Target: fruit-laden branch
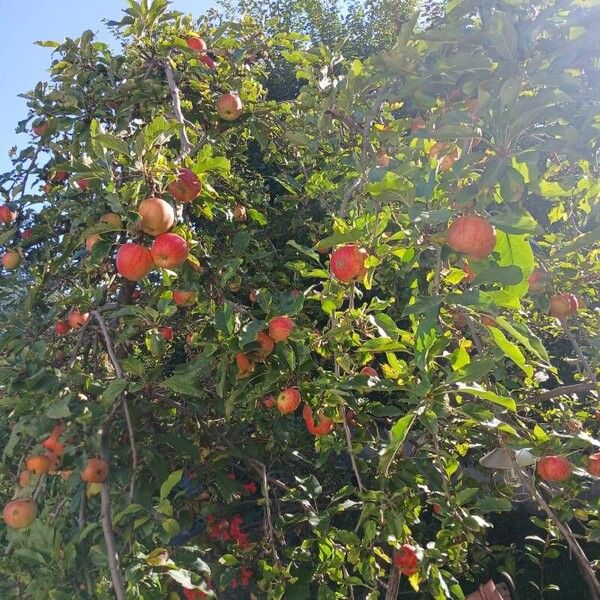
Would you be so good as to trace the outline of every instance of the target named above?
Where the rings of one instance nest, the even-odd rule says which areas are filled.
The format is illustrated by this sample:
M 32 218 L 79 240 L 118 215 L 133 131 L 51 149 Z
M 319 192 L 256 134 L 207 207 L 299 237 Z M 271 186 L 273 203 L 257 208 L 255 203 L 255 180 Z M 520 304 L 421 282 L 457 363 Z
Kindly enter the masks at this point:
M 398 568 L 392 563 L 392 565 L 390 569 L 390 573 L 387 586 L 387 590 L 385 600 L 396 600 L 398 595 L 399 587 L 401 578 L 401 574 Z
M 124 415 L 128 432 L 132 458 L 131 477 L 129 487 L 129 502 L 131 503 L 133 499 L 138 462 L 138 457 L 135 439 L 135 434 L 129 409 L 126 397 L 123 392 L 120 402 L 123 408 Z M 124 380 L 124 375 L 119 362 L 109 333 L 105 321 L 98 311 L 92 311 L 91 313 L 98 323 L 105 342 L 106 349 L 118 377 Z
M 576 559 L 591 595 L 590 598 L 600 598 L 600 582 L 597 578 L 593 569 L 588 559 L 572 531 L 566 523 L 562 523 L 554 511 L 540 493 L 532 482 L 530 478 L 513 459 L 514 468 L 522 484 L 532 497 L 543 509 L 560 532 Z
M 176 119 L 180 125 L 181 131 L 181 155 L 184 156 L 191 153 L 192 147 L 188 137 L 185 123 L 185 119 L 181 107 L 180 92 L 175 81 L 172 68 L 168 59 L 164 59 L 163 65 L 172 100 L 172 104 Z
M 573 347 L 585 372 L 590 380 L 596 380 L 596 376 L 595 373 L 577 340 L 570 329 L 566 320 L 560 318 L 560 322 L 566 335 Z

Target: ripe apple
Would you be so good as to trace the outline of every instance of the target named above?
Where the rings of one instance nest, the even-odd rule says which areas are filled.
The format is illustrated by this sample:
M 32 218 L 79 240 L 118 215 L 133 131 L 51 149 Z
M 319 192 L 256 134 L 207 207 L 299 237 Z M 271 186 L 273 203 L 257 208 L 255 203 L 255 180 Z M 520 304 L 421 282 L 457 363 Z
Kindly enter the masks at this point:
M 242 379 L 247 378 L 253 371 L 255 367 L 254 363 L 244 354 L 239 352 L 238 352 L 235 356 L 236 363 L 238 371 L 237 378 Z
M 67 334 L 70 330 L 70 326 L 67 323 L 60 321 L 56 323 L 54 327 L 55 333 L 59 335 L 63 335 Z
M 191 37 L 186 40 L 187 46 L 194 51 L 199 53 L 203 53 L 207 49 L 207 45 L 205 41 L 201 38 L 197 37 Z
M 64 425 L 56 425 L 53 429 L 50 435 L 47 439 L 42 442 L 42 445 L 45 449 L 59 457 L 63 455 L 65 450 L 65 444 L 59 441 L 60 436 L 64 433 L 65 429 Z
M 369 366 L 366 366 L 361 369 L 360 374 L 380 380 L 379 379 L 379 375 L 377 371 L 373 368 Z
M 258 353 L 261 358 L 264 358 L 272 353 L 275 347 L 274 340 L 265 332 L 262 331 L 257 334 L 257 341 L 260 346 L 260 349 Z
M 141 296 L 141 291 L 139 290 L 134 290 L 131 294 L 130 298 L 132 299 L 130 300 L 138 300 Z
M 8 270 L 13 270 L 17 268 L 21 262 L 21 255 L 16 251 L 9 251 L 4 253 L 1 258 L 3 266 Z
M 201 189 L 201 182 L 193 171 L 187 168 L 183 168 L 178 171 L 178 175 L 176 180 L 169 183 L 168 188 L 169 192 L 174 198 L 180 202 L 190 202 L 199 196 Z
M 186 261 L 189 254 L 189 250 L 187 242 L 177 234 L 169 233 L 163 233 L 156 237 L 151 247 L 150 251 L 155 264 L 161 268 L 170 269 L 180 266 Z
M 54 183 L 59 183 L 63 182 L 67 179 L 68 175 L 69 174 L 65 171 L 59 171 L 61 170 L 52 172 L 51 176 L 50 177 L 50 181 Z
M 288 338 L 295 326 L 294 320 L 287 316 L 279 316 L 269 320 L 269 335 L 272 340 L 276 342 L 284 341 Z
M 241 204 L 237 204 L 233 207 L 232 211 L 233 219 L 237 221 L 245 221 L 247 218 L 247 211 L 245 206 Z
M 552 296 L 550 300 L 549 314 L 560 319 L 575 314 L 579 307 L 579 303 L 578 299 L 574 294 L 568 293 L 560 293 Z
M 482 260 L 488 256 L 493 252 L 496 242 L 496 235 L 495 228 L 485 219 L 477 215 L 465 215 L 454 220 L 448 229 L 447 238 L 447 243 L 450 248 L 456 252 L 464 253 L 471 258 L 478 260 Z
M 197 298 L 196 292 L 192 290 L 175 290 L 172 295 L 174 303 L 178 306 L 184 307 L 189 306 L 195 303 Z
M 311 407 L 306 403 L 303 408 L 303 417 L 309 432 L 310 433 L 315 436 L 320 436 L 325 435 L 331 432 L 334 426 L 334 422 L 321 411 L 318 412 L 317 416 L 318 422 L 315 423 Z
M 11 500 L 3 509 L 3 518 L 7 526 L 14 529 L 28 528 L 37 516 L 37 506 L 34 500 L 30 498 Z
M 175 215 L 172 206 L 162 199 L 154 197 L 149 197 L 142 201 L 138 207 L 138 211 L 141 217 L 141 229 L 147 234 L 155 237 L 166 232 L 173 226 L 175 219 Z
M 209 54 L 204 54 L 200 56 L 200 62 L 201 62 L 210 69 L 213 70 L 216 68 L 217 64 Z
M 600 477 L 600 452 L 590 455 L 588 464 L 587 469 L 588 473 L 597 477 Z
M 442 513 L 442 507 L 440 504 L 436 503 L 435 502 L 432 506 L 432 510 L 435 514 L 439 514 L 438 515 Z
M 159 329 L 159 333 L 161 334 L 164 339 L 168 341 L 172 339 L 174 335 L 174 333 L 173 329 L 169 326 L 166 326 Z
M 261 403 L 262 401 L 263 406 L 268 409 L 272 408 L 275 404 L 275 399 L 273 395 L 268 395 L 264 397 L 263 397 Z
M 26 460 L 26 466 L 27 470 L 34 474 L 39 475 L 47 473 L 50 469 L 51 464 L 49 458 L 44 455 L 30 455 Z
M 132 281 L 138 281 L 146 277 L 153 267 L 154 263 L 152 255 L 149 249 L 138 244 L 132 243 L 125 243 L 119 247 L 116 257 L 116 263 L 117 271 L 123 276 Z
M 415 574 L 419 568 L 419 561 L 414 546 L 407 544 L 403 544 L 399 551 L 394 554 L 394 564 L 404 576 L 410 577 Z
M 572 470 L 571 464 L 569 460 L 563 457 L 554 455 L 549 455 L 540 459 L 537 464 L 537 471 L 539 476 L 546 481 L 554 481 L 561 482 L 570 478 Z
M 86 236 L 85 243 L 86 249 L 91 253 L 94 245 L 101 239 L 99 234 L 93 234 L 87 237 Z
M 21 238 L 25 241 L 30 239 L 33 235 L 33 233 L 32 229 L 31 229 L 27 228 L 29 229 L 24 229 L 21 234 Z
M 109 466 L 107 462 L 100 458 L 89 458 L 84 468 L 81 473 L 81 478 L 84 482 L 91 483 L 102 483 L 107 479 L 109 471 Z
M 45 136 L 48 132 L 50 128 L 50 124 L 47 120 L 44 119 L 36 121 L 32 128 L 33 133 L 38 136 L 41 137 Z
M 532 291 L 540 291 L 544 289 L 545 285 L 545 281 L 547 277 L 547 272 L 544 270 L 539 268 L 535 268 L 531 274 L 528 279 L 529 289 Z
M 366 250 L 360 248 L 355 244 L 346 244 L 337 248 L 332 252 L 330 260 L 330 269 L 332 274 L 338 279 L 343 282 L 347 282 L 364 277 L 366 270 L 364 263 L 368 256 Z
M 85 191 L 89 189 L 89 180 L 87 179 L 77 179 L 76 182 L 79 188 L 83 191 Z
M 287 388 L 280 392 L 276 400 L 277 407 L 281 414 L 288 414 L 294 412 L 298 407 L 301 401 L 301 396 L 297 388 Z
M 217 113 L 222 120 L 233 121 L 239 118 L 243 111 L 243 103 L 237 94 L 232 92 L 221 95 L 217 102 Z
M 11 210 L 7 205 L 0 205 L 0 222 L 7 224 L 11 223 L 15 220 L 17 216 L 16 212 Z
M 79 329 L 85 324 L 89 317 L 89 313 L 81 313 L 78 309 L 73 309 L 69 312 L 67 320 L 70 327 L 74 329 Z
M 105 214 L 100 218 L 100 222 L 103 223 L 109 224 L 113 226 L 118 229 L 122 229 L 123 225 L 120 215 L 110 212 Z

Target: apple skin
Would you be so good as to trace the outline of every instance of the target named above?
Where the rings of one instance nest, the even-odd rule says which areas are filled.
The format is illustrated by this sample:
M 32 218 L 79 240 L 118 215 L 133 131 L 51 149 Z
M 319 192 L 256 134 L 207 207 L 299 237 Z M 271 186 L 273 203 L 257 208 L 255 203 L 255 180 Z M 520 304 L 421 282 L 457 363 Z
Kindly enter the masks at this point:
M 37 515 L 37 506 L 34 500 L 30 498 L 23 499 L 18 499 L 10 501 L 3 509 L 3 519 L 8 527 L 15 529 L 21 529 L 29 527 L 35 519 Z
M 264 397 L 263 397 L 261 401 L 264 407 L 268 409 L 272 409 L 275 404 L 275 399 L 273 395 L 268 395 Z
M 87 179 L 78 179 L 76 182 L 79 188 L 83 191 L 85 191 L 89 189 L 89 180 Z
M 177 234 L 169 233 L 164 233 L 156 237 L 150 249 L 151 254 L 155 264 L 161 268 L 170 269 L 180 266 L 187 260 L 189 254 L 189 250 L 187 242 Z
M 547 276 L 547 272 L 539 268 L 535 268 L 531 274 L 528 279 L 529 289 L 531 291 L 540 291 L 544 289 Z
M 172 295 L 174 303 L 178 306 L 183 307 L 190 306 L 196 302 L 197 296 L 196 292 L 192 290 L 175 290 Z
M 102 483 L 107 479 L 109 471 L 109 466 L 107 462 L 100 458 L 89 458 L 81 474 L 81 478 L 84 482 L 91 483 Z
M 14 270 L 19 266 L 21 262 L 21 258 L 20 254 L 16 251 L 10 251 L 3 254 L 1 259 L 3 265 L 5 269 L 10 270 Z
M 394 554 L 394 564 L 404 576 L 410 577 L 415 574 L 419 568 L 419 561 L 414 547 L 408 544 L 403 544 L 399 551 Z
M 47 473 L 50 469 L 51 463 L 48 457 L 44 455 L 30 455 L 26 460 L 25 464 L 28 471 L 34 474 L 39 475 Z
M 81 313 L 78 309 L 73 309 L 69 312 L 67 320 L 69 325 L 73 329 L 78 329 L 82 327 L 87 321 L 89 317 L 89 313 Z
M 110 212 L 105 214 L 100 218 L 100 222 L 112 225 L 116 228 L 120 229 L 124 226 L 120 215 Z
M 237 221 L 247 221 L 247 211 L 245 206 L 241 204 L 236 204 L 232 210 L 233 219 Z
M 179 202 L 190 202 L 197 198 L 201 192 L 202 187 L 199 179 L 193 171 L 187 168 L 183 168 L 178 171 L 178 175 L 176 180 L 169 183 L 168 188 L 170 194 Z
M 553 481 L 560 482 L 565 481 L 570 478 L 572 471 L 572 467 L 570 461 L 563 457 L 555 455 L 549 455 L 540 459 L 537 464 L 537 474 L 543 479 L 547 481 Z
M 166 326 L 159 329 L 160 334 L 165 340 L 169 341 L 173 339 L 174 333 L 173 329 L 169 326 Z
M 287 316 L 279 316 L 269 320 L 269 331 L 268 329 L 269 337 L 275 342 L 285 341 L 289 337 L 295 326 L 294 320 Z
M 244 353 L 238 352 L 235 356 L 236 363 L 238 371 L 237 378 L 241 379 L 248 378 L 253 371 L 255 367 L 254 363 L 247 357 Z
M 315 423 L 311 407 L 306 403 L 303 408 L 303 417 L 309 432 L 310 433 L 315 436 L 322 436 L 331 432 L 334 427 L 334 422 L 320 411 L 317 414 L 318 423 Z
M 30 239 L 33 235 L 33 231 L 32 230 L 28 228 L 29 229 L 24 229 L 21 234 L 21 236 L 22 240 L 26 241 Z
M 149 249 L 138 244 L 132 243 L 125 243 L 119 247 L 116 257 L 116 267 L 118 272 L 123 276 L 132 281 L 138 281 L 147 276 L 154 266 L 153 258 Z
M 361 369 L 360 374 L 363 375 L 374 378 L 379 379 L 379 375 L 375 369 L 369 366 L 366 366 Z
M 589 460 L 587 467 L 587 472 L 593 476 L 600 477 L 600 452 L 590 455 Z
M 45 119 L 38 122 L 32 128 L 34 135 L 41 137 L 45 136 L 48 132 L 50 128 L 50 123 Z
M 288 414 L 294 412 L 300 404 L 301 400 L 301 396 L 297 388 L 288 388 L 281 391 L 277 397 L 276 404 L 278 409 L 282 415 Z
M 237 94 L 230 92 L 220 96 L 217 102 L 217 113 L 222 120 L 229 121 L 233 121 L 239 118 L 243 111 L 243 103 Z
M 15 220 L 17 216 L 16 212 L 11 210 L 7 205 L 0 205 L 0 222 L 5 224 L 9 224 Z
M 69 325 L 65 322 L 59 321 L 54 326 L 55 333 L 58 335 L 66 335 L 70 330 L 71 329 Z
M 579 302 L 576 296 L 570 293 L 561 293 L 553 295 L 550 299 L 549 314 L 557 318 L 564 318 L 576 313 L 579 307 Z
M 272 353 L 275 347 L 275 343 L 273 339 L 268 334 L 262 331 L 257 334 L 257 341 L 260 346 L 259 354 L 260 358 L 265 358 Z
M 155 237 L 168 231 L 173 225 L 175 221 L 175 216 L 173 208 L 169 203 L 159 198 L 153 197 L 149 197 L 142 201 L 137 208 L 141 218 L 140 228 L 147 234 Z
M 454 220 L 448 229 L 447 238 L 447 244 L 453 251 L 463 253 L 476 260 L 482 260 L 488 256 L 493 252 L 496 242 L 496 232 L 494 227 L 485 219 L 477 215 L 465 215 Z
M 51 174 L 50 179 L 51 182 L 55 183 L 59 183 L 63 182 L 67 179 L 68 175 L 68 173 L 64 171 L 55 171 Z
M 201 62 L 207 67 L 212 70 L 216 69 L 217 64 L 209 54 L 204 54 L 200 56 L 200 62 Z
M 91 253 L 94 245 L 99 241 L 100 241 L 100 234 L 92 234 L 85 239 L 85 244 L 87 251 Z
M 197 37 L 191 37 L 186 40 L 187 46 L 194 51 L 199 53 L 203 53 L 207 49 L 207 45 L 205 41 L 201 38 Z
M 330 262 L 330 269 L 332 274 L 339 280 L 343 282 L 347 282 L 364 277 L 366 270 L 364 263 L 368 256 L 365 250 L 354 244 L 346 244 L 337 248 L 331 253 Z

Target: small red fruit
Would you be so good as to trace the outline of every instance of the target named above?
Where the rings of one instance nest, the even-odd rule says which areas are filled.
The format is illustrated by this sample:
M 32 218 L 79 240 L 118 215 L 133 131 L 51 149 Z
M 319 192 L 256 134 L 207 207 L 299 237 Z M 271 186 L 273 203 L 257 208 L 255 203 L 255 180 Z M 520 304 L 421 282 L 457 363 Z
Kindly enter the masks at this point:
M 268 395 L 262 398 L 262 403 L 264 407 L 268 409 L 272 408 L 275 404 L 275 399 L 273 395 Z
M 288 414 L 294 412 L 298 407 L 301 401 L 301 396 L 297 388 L 287 388 L 280 392 L 276 400 L 277 407 L 281 414 Z
M 59 335 L 63 335 L 67 334 L 70 330 L 70 326 L 65 322 L 60 321 L 56 323 L 54 327 L 55 333 Z
M 38 121 L 33 125 L 32 130 L 35 135 L 42 137 L 46 135 L 49 131 L 50 125 L 48 121 L 44 119 Z
M 188 47 L 196 52 L 201 53 L 207 49 L 207 45 L 205 41 L 201 38 L 197 37 L 192 37 L 185 40 Z
M 81 474 L 81 478 L 84 482 L 91 483 L 102 483 L 107 479 L 109 471 L 109 466 L 107 462 L 100 458 L 89 458 Z
M 237 379 L 243 379 L 249 377 L 254 370 L 255 366 L 253 361 L 248 358 L 244 353 L 238 352 L 235 356 L 236 363 L 238 371 Z
M 275 344 L 273 339 L 266 333 L 261 331 L 257 335 L 257 341 L 260 346 L 259 354 L 263 358 L 271 354 L 275 348 Z
M 432 505 L 432 509 L 434 513 L 439 515 L 440 514 L 442 513 L 442 508 L 440 504 L 436 503 Z
M 50 179 L 50 181 L 54 183 L 60 183 L 66 180 L 69 174 L 65 171 L 55 171 L 51 174 Z
M 217 104 L 217 113 L 222 120 L 233 121 L 239 118 L 243 111 L 243 103 L 237 94 L 233 93 L 228 93 L 219 97 Z
M 600 477 L 600 452 L 590 455 L 588 464 L 587 469 L 588 473 L 597 477 Z
M 173 226 L 175 219 L 174 211 L 171 205 L 159 198 L 153 197 L 149 197 L 142 201 L 138 207 L 138 211 L 141 217 L 141 229 L 147 234 L 155 237 L 166 232 Z
M 360 374 L 379 379 L 379 375 L 377 371 L 373 368 L 369 366 L 366 366 L 361 369 Z
M 196 292 L 192 290 L 175 290 L 172 295 L 174 303 L 178 306 L 185 307 L 190 306 L 196 302 Z
M 571 464 L 569 460 L 563 457 L 554 455 L 549 455 L 540 459 L 537 464 L 537 471 L 539 476 L 546 481 L 554 481 L 561 482 L 570 478 L 572 470 Z
M 547 277 L 547 272 L 540 268 L 536 268 L 531 274 L 528 279 L 529 289 L 531 291 L 540 291 L 544 289 L 545 285 L 545 281 Z
M 26 466 L 27 470 L 34 474 L 40 475 L 47 473 L 50 469 L 51 465 L 50 461 L 48 457 L 44 455 L 30 455 L 26 460 Z
M 33 231 L 32 230 L 28 228 L 29 229 L 24 229 L 21 234 L 21 238 L 25 241 L 30 239 L 33 235 Z
M 156 237 L 151 247 L 150 251 L 155 264 L 161 268 L 172 269 L 181 265 L 186 261 L 189 254 L 189 250 L 187 242 L 177 234 L 169 233 L 163 233 Z
M 317 416 L 318 422 L 315 423 L 311 407 L 306 403 L 303 408 L 303 416 L 308 430 L 312 435 L 317 436 L 325 435 L 331 432 L 334 426 L 334 422 L 321 411 L 318 412 Z
M 395 553 L 394 558 L 394 564 L 400 571 L 404 575 L 409 577 L 413 575 L 418 571 L 419 565 L 418 557 L 417 557 L 415 549 L 412 545 L 407 544 L 403 544 L 400 550 Z
M 18 252 L 13 250 L 14 251 L 9 251 L 3 254 L 1 260 L 3 265 L 5 269 L 9 270 L 13 270 L 17 268 L 21 262 L 21 256 Z
M 493 252 L 496 242 L 496 235 L 495 228 L 485 219 L 477 215 L 465 215 L 454 220 L 448 229 L 447 238 L 447 243 L 450 248 L 456 252 L 464 253 L 468 256 L 476 260 L 482 260 L 488 256 Z
M 132 281 L 138 281 L 147 276 L 154 266 L 154 261 L 151 253 L 149 249 L 138 244 L 132 243 L 125 243 L 119 247 L 116 257 L 116 267 L 118 272 L 123 276 Z
M 362 278 L 367 271 L 364 265 L 365 261 L 368 256 L 365 250 L 360 248 L 354 244 L 347 244 L 337 248 L 332 252 L 330 260 L 330 269 L 332 274 L 338 279 L 343 282 L 349 282 L 353 280 Z
M 177 179 L 169 184 L 168 188 L 169 192 L 174 198 L 180 202 L 190 202 L 199 196 L 201 189 L 201 182 L 193 171 L 187 168 L 183 168 L 178 171 L 178 175 Z
M 15 220 L 17 216 L 16 212 L 11 210 L 7 205 L 0 205 L 0 222 L 7 224 L 11 223 Z
M 159 332 L 165 340 L 170 340 L 173 338 L 174 334 L 173 330 L 170 326 L 166 326 L 159 329 Z
M 80 179 L 76 181 L 76 182 L 78 186 L 81 190 L 85 191 L 89 189 L 89 180 L 87 179 Z
M 83 313 L 76 309 L 72 309 L 69 313 L 67 318 L 69 326 L 74 329 L 79 329 L 85 324 L 89 317 L 89 313 Z
M 237 204 L 233 207 L 232 211 L 233 219 L 237 221 L 245 221 L 247 218 L 247 211 L 245 206 L 241 204 Z
M 204 54 L 200 56 L 200 61 L 206 66 L 210 69 L 213 70 L 216 68 L 217 64 L 209 54 Z
M 550 300 L 549 314 L 557 318 L 564 318 L 573 314 L 579 309 L 579 300 L 574 294 L 568 293 L 560 293 L 552 296 Z
M 28 498 L 26 499 L 18 499 L 10 502 L 3 508 L 3 519 L 8 527 L 15 529 L 27 528 L 35 519 L 37 515 L 37 505 L 33 499 Z
M 290 317 L 284 316 L 279 316 L 269 320 L 269 335 L 272 340 L 276 342 L 284 341 L 288 338 L 295 326 L 294 322 Z

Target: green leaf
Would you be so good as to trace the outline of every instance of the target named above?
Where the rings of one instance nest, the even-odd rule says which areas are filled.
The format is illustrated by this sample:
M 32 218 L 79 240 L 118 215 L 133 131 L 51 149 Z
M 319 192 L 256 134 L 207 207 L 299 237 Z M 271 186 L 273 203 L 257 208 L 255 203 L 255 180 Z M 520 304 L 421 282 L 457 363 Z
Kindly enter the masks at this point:
M 46 411 L 46 416 L 52 419 L 60 419 L 65 418 L 71 415 L 70 407 L 69 409 L 70 396 L 68 396 L 51 405 Z
M 461 394 L 469 394 L 474 396 L 494 403 L 504 407 L 513 412 L 516 412 L 516 404 L 513 399 L 505 396 L 501 396 L 491 391 L 485 390 L 483 388 L 474 386 L 465 386 L 458 382 L 458 389 Z
M 176 393 L 191 396 L 196 396 L 200 395 L 200 391 L 194 380 L 196 379 L 187 374 L 176 374 L 163 381 L 162 385 Z
M 500 329 L 496 327 L 489 327 L 488 329 L 495 343 L 504 353 L 510 359 L 530 378 L 533 376 L 533 367 L 527 363 L 525 357 L 517 345 L 507 339 Z
M 95 135 L 94 140 L 97 142 L 104 148 L 110 149 L 120 154 L 129 155 L 129 147 L 127 143 L 123 140 L 113 135 L 99 133 Z
M 600 227 L 599 227 L 578 237 L 558 250 L 554 256 L 557 258 L 565 256 L 573 252 L 577 252 L 587 247 L 593 246 L 595 244 L 600 240 Z
M 224 304 L 222 308 L 216 311 L 215 316 L 215 325 L 217 329 L 228 336 L 232 334 L 234 330 L 234 315 L 233 308 L 228 304 Z
M 389 468 L 401 446 L 405 440 L 416 417 L 413 413 L 409 413 L 400 418 L 392 427 L 391 432 L 391 439 L 380 460 L 378 471 L 385 476 L 387 475 Z
M 168 477 L 162 484 L 160 490 L 160 500 L 161 502 L 167 498 L 173 488 L 178 484 L 181 479 L 183 474 L 183 470 L 178 470 L 171 473 Z
M 541 341 L 527 326 L 522 323 L 510 320 L 502 316 L 498 316 L 495 321 L 511 335 L 516 339 L 530 352 L 536 356 L 546 364 L 550 364 L 550 359 L 546 349 Z
M 498 231 L 495 250 L 500 256 L 498 263 L 501 266 L 512 266 L 517 267 L 522 271 L 523 275 L 521 283 L 505 286 L 503 290 L 517 298 L 523 297 L 528 291 L 529 286 L 527 281 L 533 270 L 535 265 L 534 256 L 526 234 L 518 235 L 505 233 L 504 231 Z
M 123 392 L 127 388 L 128 382 L 123 379 L 113 379 L 108 385 L 105 389 L 100 398 L 101 403 L 105 410 L 109 410 L 112 406 L 116 400 Z
M 478 499 L 475 505 L 482 513 L 495 512 L 508 512 L 512 510 L 512 503 L 508 498 L 500 497 L 493 497 L 485 496 Z

